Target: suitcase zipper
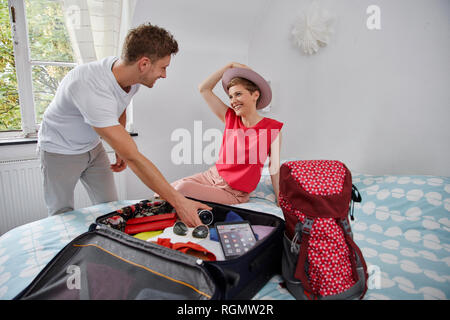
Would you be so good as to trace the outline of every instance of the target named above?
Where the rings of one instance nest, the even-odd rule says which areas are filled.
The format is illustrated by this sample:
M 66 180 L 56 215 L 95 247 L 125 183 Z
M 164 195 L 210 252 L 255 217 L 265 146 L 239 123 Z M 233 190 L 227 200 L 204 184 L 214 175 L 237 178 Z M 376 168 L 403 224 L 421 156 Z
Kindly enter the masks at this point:
M 96 225 L 95 232 L 101 235 L 117 241 L 125 245 L 128 245 L 155 255 L 161 258 L 177 263 L 181 263 L 194 268 L 199 269 L 210 282 L 214 283 L 215 289 L 213 295 L 208 297 L 210 299 L 214 299 L 217 295 L 218 288 L 213 278 L 205 266 L 204 261 L 202 260 L 163 246 L 140 240 L 116 230 L 110 228 L 102 225 Z M 166 255 L 161 253 L 170 253 L 170 255 Z
M 208 298 L 210 300 L 212 296 L 204 292 L 203 292 L 192 285 L 183 281 L 176 279 L 175 279 L 160 272 L 158 272 L 150 268 L 134 262 L 120 256 L 96 244 L 82 244 L 84 245 L 73 244 L 74 247 L 93 247 L 103 251 L 104 252 L 124 262 L 147 271 L 154 274 L 155 275 L 159 276 L 171 281 L 185 286 L 190 288 L 196 292 Z

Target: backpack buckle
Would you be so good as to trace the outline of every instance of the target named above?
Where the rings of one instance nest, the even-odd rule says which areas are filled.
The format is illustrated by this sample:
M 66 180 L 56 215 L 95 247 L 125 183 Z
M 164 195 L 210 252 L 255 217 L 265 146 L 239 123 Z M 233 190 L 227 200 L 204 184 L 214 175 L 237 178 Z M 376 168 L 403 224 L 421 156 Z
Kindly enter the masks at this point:
M 302 224 L 299 220 L 295 226 L 294 235 L 291 241 L 290 251 L 295 254 L 299 254 L 300 244 L 297 242 L 302 239 L 301 238 Z
M 340 223 L 346 234 L 350 235 L 351 237 L 352 235 L 351 227 L 347 219 L 342 219 L 341 218 Z
M 300 249 L 300 245 L 297 241 L 301 240 L 301 233 L 303 233 L 309 235 L 311 231 L 313 223 L 314 223 L 314 219 L 309 218 L 305 216 L 305 220 L 303 224 L 300 221 L 296 224 L 295 229 L 294 235 L 291 241 L 290 251 L 293 253 L 298 254 Z
M 309 235 L 311 231 L 314 221 L 315 220 L 307 217 L 305 217 L 305 222 L 303 224 L 302 232 Z

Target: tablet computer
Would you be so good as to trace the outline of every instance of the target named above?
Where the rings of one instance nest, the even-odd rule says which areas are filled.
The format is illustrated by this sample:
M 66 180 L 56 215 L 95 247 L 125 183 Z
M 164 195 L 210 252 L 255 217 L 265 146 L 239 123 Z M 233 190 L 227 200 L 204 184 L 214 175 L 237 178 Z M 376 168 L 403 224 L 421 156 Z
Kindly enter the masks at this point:
M 230 259 L 235 258 L 247 252 L 255 245 L 257 241 L 250 224 L 248 221 L 237 221 L 235 222 L 219 222 L 215 224 L 220 244 L 224 253 L 225 259 Z

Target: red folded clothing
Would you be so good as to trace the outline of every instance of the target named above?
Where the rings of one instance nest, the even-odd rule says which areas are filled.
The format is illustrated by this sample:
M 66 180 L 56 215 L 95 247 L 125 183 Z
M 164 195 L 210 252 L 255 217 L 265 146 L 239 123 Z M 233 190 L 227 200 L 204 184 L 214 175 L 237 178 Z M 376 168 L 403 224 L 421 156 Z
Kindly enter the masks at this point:
M 160 214 L 144 217 L 135 218 L 129 219 L 126 223 L 126 225 L 138 224 L 156 221 L 168 219 L 172 219 L 176 218 L 176 213 L 163 213 L 165 214 Z
M 197 244 L 192 242 L 182 243 L 171 243 L 170 239 L 166 238 L 158 238 L 156 243 L 163 246 L 188 254 L 195 256 L 204 260 L 211 261 L 216 261 L 216 257 L 214 254 L 203 247 Z
M 125 233 L 130 234 L 136 234 L 142 232 L 161 230 L 170 227 L 174 225 L 176 221 L 176 218 L 172 218 L 174 219 L 169 219 L 161 220 L 145 223 L 134 224 L 128 225 L 125 228 Z

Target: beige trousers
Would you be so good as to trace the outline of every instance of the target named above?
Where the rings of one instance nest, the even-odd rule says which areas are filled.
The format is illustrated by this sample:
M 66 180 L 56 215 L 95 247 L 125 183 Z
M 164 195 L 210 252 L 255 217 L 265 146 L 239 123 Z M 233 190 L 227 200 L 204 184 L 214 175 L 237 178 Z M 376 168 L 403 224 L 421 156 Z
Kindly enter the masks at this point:
M 45 202 L 47 206 L 49 216 L 65 212 L 74 210 L 74 189 L 79 179 L 85 188 L 93 204 L 95 204 L 119 200 L 112 171 L 110 169 L 110 161 L 101 142 L 95 148 L 85 153 L 73 155 L 50 153 L 40 149 L 41 169 L 43 180 Z
M 205 201 L 209 201 L 224 204 L 236 204 L 248 202 L 249 198 L 249 194 L 245 192 L 233 189 L 227 183 L 219 174 L 215 166 L 213 166 L 207 170 L 207 171 L 183 178 L 172 183 L 171 185 L 177 190 L 185 196 Z

